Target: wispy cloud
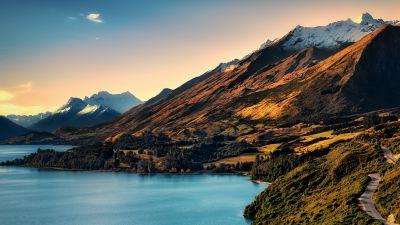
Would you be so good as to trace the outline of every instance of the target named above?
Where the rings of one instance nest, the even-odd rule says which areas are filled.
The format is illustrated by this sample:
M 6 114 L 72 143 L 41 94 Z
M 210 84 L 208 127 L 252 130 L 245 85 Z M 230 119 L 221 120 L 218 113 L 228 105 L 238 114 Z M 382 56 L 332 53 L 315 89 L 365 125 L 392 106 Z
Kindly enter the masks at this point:
M 98 13 L 93 13 L 89 14 L 85 17 L 89 20 L 96 23 L 103 23 L 103 19 L 102 19 L 100 14 Z
M 0 90 L 0 102 L 9 101 L 14 98 L 14 95 L 8 91 L 4 90 Z
M 4 102 L 12 100 L 12 99 L 18 95 L 22 94 L 29 93 L 32 91 L 32 82 L 27 82 L 15 86 L 6 88 L 4 89 L 0 89 L 0 102 Z
M 9 88 L 9 90 L 16 94 L 21 94 L 30 93 L 32 91 L 32 87 L 33 85 L 31 81 L 28 81 L 28 82 L 17 85 L 13 87 Z
M 12 114 L 19 115 L 33 115 L 46 111 L 42 106 L 23 106 L 12 103 L 6 103 L 8 102 L 2 103 L 0 101 L 0 115 L 8 115 Z
M 0 115 L 7 115 L 12 114 L 25 115 L 36 114 L 44 111 L 44 108 L 41 106 L 25 106 L 19 105 L 14 102 L 14 98 L 16 98 L 20 95 L 26 94 L 31 92 L 33 84 L 29 80 L 29 82 L 24 83 L 2 89 L 0 89 Z

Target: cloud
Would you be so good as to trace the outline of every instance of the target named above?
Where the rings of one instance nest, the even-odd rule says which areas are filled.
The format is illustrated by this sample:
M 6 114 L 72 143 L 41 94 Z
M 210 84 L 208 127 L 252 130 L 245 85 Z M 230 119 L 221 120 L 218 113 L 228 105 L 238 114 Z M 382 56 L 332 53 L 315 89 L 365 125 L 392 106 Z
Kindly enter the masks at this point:
M 0 89 L 0 115 L 17 114 L 23 115 L 30 114 L 35 114 L 44 110 L 41 106 L 23 106 L 17 105 L 13 103 L 13 99 L 19 96 L 24 94 L 29 93 L 32 91 L 32 82 L 28 82 L 24 83 L 14 86 L 3 89 Z
M 10 91 L 16 94 L 21 94 L 30 93 L 32 91 L 32 87 L 33 85 L 31 81 L 28 81 L 28 82 L 20 84 L 16 86 L 9 88 L 9 92 Z
M 30 82 L 23 83 L 12 87 L 9 87 L 4 89 L 0 89 L 0 102 L 10 101 L 11 100 L 15 97 L 22 94 L 30 93 L 32 90 L 32 82 L 28 81 Z
M 18 105 L 11 103 L 0 103 L 0 115 L 8 115 L 12 114 L 19 115 L 35 115 L 42 112 L 47 111 L 41 106 L 24 106 Z
M 73 16 L 68 16 L 67 19 L 73 21 L 77 20 L 77 17 Z
M 96 23 L 103 23 L 103 21 L 100 14 L 96 13 L 92 13 L 90 14 L 89 14 L 85 17 L 89 20 Z
M 8 91 L 2 90 L 0 90 L 0 102 L 8 101 L 14 98 L 14 95 Z

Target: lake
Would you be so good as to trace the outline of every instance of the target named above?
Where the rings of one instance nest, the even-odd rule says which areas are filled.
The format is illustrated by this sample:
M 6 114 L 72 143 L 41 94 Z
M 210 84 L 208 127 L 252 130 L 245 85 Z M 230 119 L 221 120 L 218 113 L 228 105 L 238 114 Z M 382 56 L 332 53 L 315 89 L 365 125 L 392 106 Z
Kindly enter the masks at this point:
M 18 158 L 23 158 L 23 156 L 37 151 L 38 148 L 45 149 L 53 149 L 57 151 L 64 151 L 69 149 L 73 147 L 69 145 L 0 145 L 0 162 L 4 161 L 11 160 Z
M 244 207 L 252 201 L 267 186 L 250 182 L 248 177 L 233 175 L 144 175 L 125 173 L 103 172 L 79 172 L 47 170 L 31 168 L 9 167 L 0 167 L 0 223 L 6 225 L 25 224 L 52 225 L 178 225 L 221 225 L 225 224 L 234 225 L 250 224 L 242 215 Z M 70 146 L 0 146 L 1 160 L 8 160 L 16 156 L 20 157 L 22 152 L 34 152 L 38 148 L 54 148 L 61 151 L 66 150 Z

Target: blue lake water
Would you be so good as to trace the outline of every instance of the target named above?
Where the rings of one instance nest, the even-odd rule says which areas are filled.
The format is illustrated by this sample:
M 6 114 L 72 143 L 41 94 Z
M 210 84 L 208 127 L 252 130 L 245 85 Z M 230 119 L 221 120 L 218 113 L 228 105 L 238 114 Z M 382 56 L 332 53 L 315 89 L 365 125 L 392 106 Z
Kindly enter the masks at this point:
M 53 149 L 57 151 L 64 151 L 69 149 L 73 147 L 69 145 L 0 145 L 0 162 L 4 161 L 11 160 L 18 158 L 23 158 L 23 156 L 37 151 L 38 148 L 45 149 Z
M 253 200 L 256 195 L 266 188 L 266 186 L 250 182 L 248 177 L 232 175 L 143 175 L 124 173 L 102 172 L 79 172 L 44 170 L 31 168 L 9 167 L 0 167 L 0 224 L 8 225 L 21 224 L 54 225 L 192 225 L 235 225 L 250 224 L 242 215 L 244 207 Z M 18 147 L 12 146 L 0 146 L 1 159 L 12 159 L 5 156 L 4 152 L 14 153 Z M 28 150 L 28 146 L 24 146 L 26 152 L 36 151 L 38 146 L 33 146 Z M 64 150 L 68 147 L 58 146 L 57 150 Z

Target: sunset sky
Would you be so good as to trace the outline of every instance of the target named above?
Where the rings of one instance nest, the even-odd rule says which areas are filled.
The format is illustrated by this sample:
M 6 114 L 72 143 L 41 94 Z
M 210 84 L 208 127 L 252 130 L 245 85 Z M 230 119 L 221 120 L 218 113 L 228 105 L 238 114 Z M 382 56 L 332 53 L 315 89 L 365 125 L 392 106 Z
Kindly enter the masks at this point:
M 332 22 L 349 18 L 355 19 L 364 12 L 369 12 L 376 18 L 382 18 L 388 20 L 399 19 L 400 0 L 394 0 L 275 0 L 189 0 L 73 0 L 1 0 L 0 6 L 0 114 L 32 114 L 55 109 L 65 103 L 69 97 L 82 97 L 104 90 L 112 93 L 131 92 L 143 101 L 149 99 L 166 87 L 174 89 L 186 81 L 211 69 L 223 62 L 242 57 L 256 49 L 266 40 L 281 37 L 297 25 L 310 26 L 325 25 Z

